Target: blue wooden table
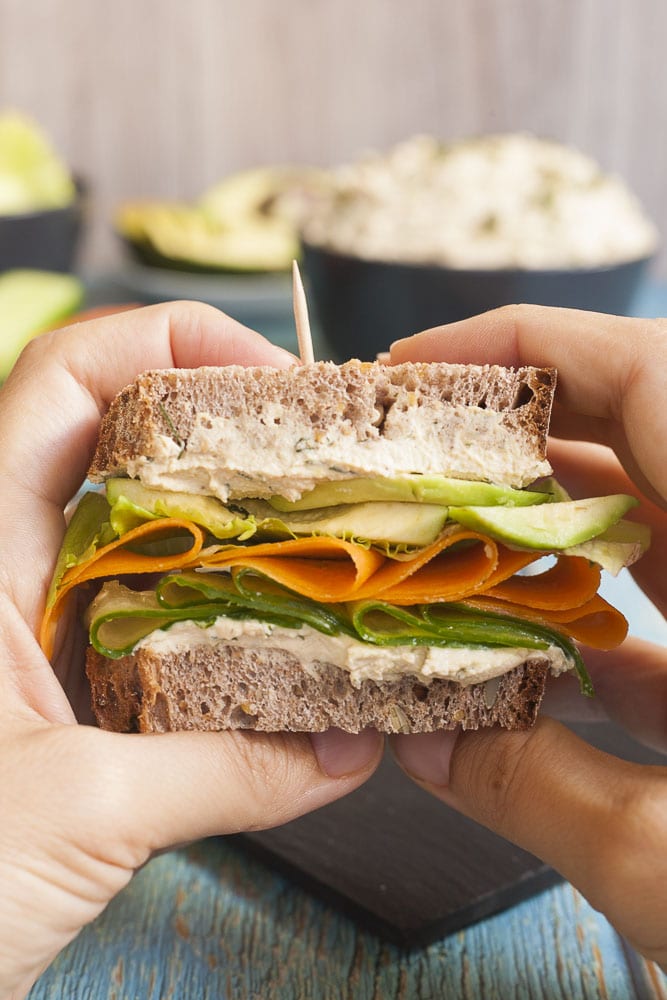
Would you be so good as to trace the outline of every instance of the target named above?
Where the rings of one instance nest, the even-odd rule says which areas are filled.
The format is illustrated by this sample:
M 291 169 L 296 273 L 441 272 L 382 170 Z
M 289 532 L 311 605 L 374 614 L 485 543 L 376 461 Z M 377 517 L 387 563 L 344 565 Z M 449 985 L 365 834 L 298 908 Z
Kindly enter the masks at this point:
M 387 943 L 254 858 L 234 841 L 217 838 L 157 857 L 141 870 L 122 894 L 60 955 L 31 991 L 30 1000 L 137 1000 L 257 998 L 292 1000 L 347 997 L 375 999 L 440 997 L 483 998 L 667 998 L 667 978 L 637 955 L 570 885 L 562 884 L 428 947 L 408 950 Z M 667 625 L 625 576 L 608 584 L 605 592 L 630 614 L 631 631 L 667 645 Z M 637 315 L 667 314 L 667 290 L 651 286 L 637 305 Z M 289 336 L 284 318 L 275 339 Z M 271 335 L 271 324 L 256 324 Z
M 381 1000 L 416 998 L 564 998 L 667 998 L 667 979 L 629 950 L 605 921 L 568 885 L 562 885 L 425 949 L 406 951 L 382 941 L 219 838 L 159 857 L 146 866 L 100 918 L 61 955 L 33 989 L 30 1000 L 102 1000 L 159 1000 L 245 998 L 293 1000 L 347 997 Z

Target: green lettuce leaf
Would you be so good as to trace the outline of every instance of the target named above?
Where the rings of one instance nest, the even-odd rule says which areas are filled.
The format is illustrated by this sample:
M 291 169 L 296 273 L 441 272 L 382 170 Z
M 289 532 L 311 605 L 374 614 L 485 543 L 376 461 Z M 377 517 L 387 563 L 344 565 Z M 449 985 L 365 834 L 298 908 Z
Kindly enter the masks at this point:
M 58 588 L 63 576 L 68 569 L 85 561 L 92 557 L 97 549 L 109 543 L 117 536 L 109 521 L 110 508 L 104 494 L 96 492 L 87 492 L 81 498 L 66 529 L 47 596 L 47 607 L 51 606 L 55 600 Z

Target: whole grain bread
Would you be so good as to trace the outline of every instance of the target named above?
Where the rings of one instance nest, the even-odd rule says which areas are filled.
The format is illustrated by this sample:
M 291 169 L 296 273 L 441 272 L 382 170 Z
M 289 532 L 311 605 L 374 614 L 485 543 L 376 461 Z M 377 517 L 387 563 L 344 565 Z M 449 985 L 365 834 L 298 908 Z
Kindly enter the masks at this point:
M 546 440 L 555 385 L 554 369 L 414 363 L 389 366 L 351 361 L 340 366 L 325 361 L 284 370 L 265 367 L 245 368 L 238 366 L 145 372 L 117 396 L 102 423 L 99 441 L 88 475 L 94 481 L 128 473 L 142 477 L 142 472 L 170 452 L 176 468 L 200 470 L 203 433 L 215 425 L 219 443 L 216 456 L 224 479 L 224 433 L 246 439 L 248 458 L 265 444 L 273 464 L 280 463 L 273 445 L 277 427 L 292 417 L 309 430 L 286 450 L 281 474 L 288 478 L 295 457 L 314 465 L 325 446 L 328 466 L 336 471 L 330 477 L 343 476 L 350 444 L 362 443 L 368 474 L 434 473 L 462 478 L 486 479 L 519 487 L 550 471 L 546 458 Z M 420 419 L 431 428 L 428 448 L 420 451 L 420 434 L 410 434 Z M 388 453 L 395 468 L 387 471 Z M 348 475 L 364 475 L 362 468 Z
M 118 660 L 109 660 L 90 647 L 87 654 L 87 673 L 91 684 L 93 709 L 101 728 L 117 731 L 161 732 L 187 730 L 252 729 L 260 731 L 323 731 L 333 726 L 352 732 L 371 727 L 387 733 L 427 732 L 461 726 L 467 730 L 497 724 L 508 729 L 526 729 L 534 723 L 544 691 L 549 665 L 548 660 L 535 658 L 494 680 L 465 687 L 451 681 L 435 679 L 426 685 L 410 675 L 389 683 L 366 680 L 354 688 L 344 670 L 327 663 L 315 664 L 318 676 L 305 671 L 294 655 L 282 649 L 252 649 L 229 645 L 212 647 L 199 645 L 183 653 L 162 655 L 142 648 Z

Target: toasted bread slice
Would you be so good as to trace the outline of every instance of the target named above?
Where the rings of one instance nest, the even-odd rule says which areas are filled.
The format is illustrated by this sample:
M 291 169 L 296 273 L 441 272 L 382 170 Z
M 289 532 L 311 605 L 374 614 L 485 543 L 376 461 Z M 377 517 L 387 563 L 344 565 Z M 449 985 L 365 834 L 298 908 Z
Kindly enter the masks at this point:
M 317 663 L 317 672 L 306 670 L 294 655 L 281 649 L 258 650 L 229 645 L 213 648 L 201 644 L 181 653 L 162 654 L 145 648 L 118 660 L 108 660 L 90 647 L 87 654 L 87 673 L 91 684 L 93 709 L 101 728 L 119 731 L 160 732 L 179 730 L 253 729 L 260 731 L 322 731 L 334 726 L 354 733 L 370 727 L 386 733 L 428 732 L 460 725 L 466 730 L 497 724 L 509 729 L 526 729 L 534 723 L 542 698 L 549 669 L 549 659 L 536 657 L 498 678 L 464 687 L 456 682 L 436 679 L 427 684 L 412 676 L 385 682 L 365 680 L 356 688 L 345 671 L 331 664 Z
M 293 499 L 319 482 L 359 476 L 398 476 L 417 472 L 522 487 L 551 470 L 546 459 L 546 441 L 556 375 L 552 369 L 451 365 L 441 363 L 386 366 L 352 361 L 339 366 L 325 361 L 290 369 L 228 367 L 146 372 L 119 394 L 103 421 L 89 476 L 94 482 L 126 473 L 152 486 L 209 493 L 222 499 L 281 494 Z

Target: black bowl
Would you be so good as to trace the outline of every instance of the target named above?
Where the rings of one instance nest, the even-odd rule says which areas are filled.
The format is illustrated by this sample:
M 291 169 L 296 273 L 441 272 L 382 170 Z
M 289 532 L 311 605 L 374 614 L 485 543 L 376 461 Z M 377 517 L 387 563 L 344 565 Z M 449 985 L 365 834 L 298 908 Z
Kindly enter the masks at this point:
M 78 183 L 75 201 L 65 207 L 11 215 L 0 215 L 0 272 L 16 268 L 40 269 L 61 272 L 68 272 L 74 269 L 83 223 L 85 194 L 82 184 Z
M 425 329 L 463 319 L 503 305 L 526 303 L 576 308 L 620 315 L 628 315 L 651 258 L 645 258 L 598 268 L 563 270 L 472 270 L 368 260 L 335 252 L 320 246 L 303 244 L 303 262 L 311 296 L 311 307 L 332 357 L 339 361 L 352 357 L 371 361 L 395 340 Z

